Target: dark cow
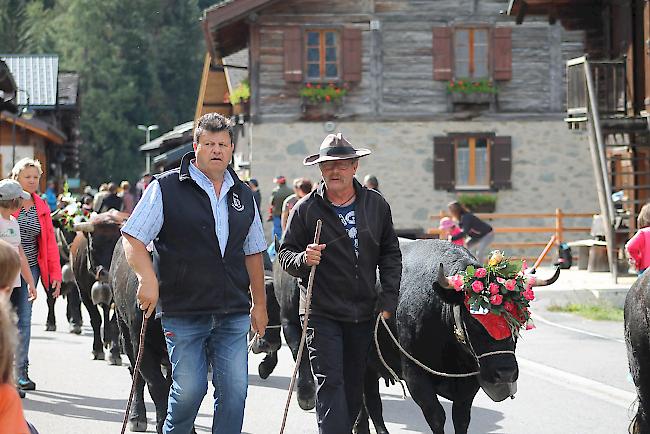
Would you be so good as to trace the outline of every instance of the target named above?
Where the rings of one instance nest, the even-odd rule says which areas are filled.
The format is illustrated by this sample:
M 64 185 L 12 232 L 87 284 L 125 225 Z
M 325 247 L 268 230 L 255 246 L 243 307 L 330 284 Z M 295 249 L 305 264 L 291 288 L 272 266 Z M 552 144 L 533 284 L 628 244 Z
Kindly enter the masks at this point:
M 473 400 L 480 387 L 495 401 L 500 401 L 515 394 L 518 375 L 518 365 L 514 354 L 516 339 L 512 337 L 496 341 L 464 306 L 464 293 L 454 291 L 445 275 L 453 275 L 466 269 L 468 265 L 481 266 L 466 249 L 441 240 L 400 241 L 403 260 L 403 271 L 396 320 L 397 337 L 404 350 L 433 370 L 453 374 L 468 373 L 478 371 L 478 375 L 464 378 L 450 378 L 429 373 L 398 352 L 381 325 L 379 337 L 382 354 L 406 382 L 411 396 L 420 407 L 427 422 L 434 433 L 443 433 L 446 415 L 438 399 L 438 395 L 452 401 L 452 418 L 456 433 L 466 433 L 470 422 L 470 414 Z M 365 405 L 379 433 L 387 433 L 381 414 L 381 404 L 375 379 L 386 372 L 376 370 L 377 360 L 370 360 L 369 371 L 375 367 L 375 372 L 366 374 Z M 557 268 L 555 275 L 549 281 L 537 279 L 536 286 L 552 284 L 560 274 Z M 367 418 L 357 426 L 357 432 L 367 432 Z M 397 358 L 401 358 L 401 366 L 396 366 Z
M 121 365 L 116 317 L 110 315 L 112 299 L 108 282 L 108 270 L 110 266 L 113 250 L 120 236 L 120 227 L 128 215 L 113 210 L 93 217 L 89 222 L 79 223 L 74 226 L 78 233 L 71 246 L 72 266 L 82 302 L 89 312 L 94 335 L 93 346 L 93 355 L 95 360 L 103 360 L 105 356 L 103 349 L 104 345 L 110 349 L 109 362 L 114 365 Z M 102 342 L 101 330 L 102 320 L 97 305 L 102 306 L 104 330 Z
M 627 294 L 624 309 L 624 325 L 629 367 L 638 394 L 638 407 L 637 412 L 630 426 L 630 432 L 634 434 L 646 434 L 650 433 L 650 386 L 650 371 L 647 367 L 650 360 L 650 272 L 645 272 L 632 286 Z
M 70 245 L 75 237 L 75 233 L 65 230 L 57 219 L 53 218 L 54 229 L 62 267 L 61 295 L 67 299 L 66 316 L 70 325 L 70 333 L 81 334 L 82 319 L 81 312 L 81 301 L 79 293 L 74 277 L 70 262 Z M 48 312 L 46 323 L 46 330 L 51 331 L 56 330 L 55 304 L 56 300 L 48 292 L 47 296 Z
M 169 391 L 171 384 L 171 369 L 160 319 L 150 317 L 147 324 L 140 368 L 133 404 L 129 418 L 131 431 L 146 431 L 147 421 L 143 394 L 145 381 L 156 408 L 156 428 L 158 433 L 162 433 L 162 426 L 166 416 Z M 131 368 L 135 367 L 137 354 L 140 343 L 140 333 L 142 325 L 142 312 L 138 307 L 136 294 L 138 285 L 137 277 L 128 264 L 125 256 L 121 238 L 115 246 L 110 266 L 109 281 L 112 291 L 118 318 L 117 322 L 124 342 L 124 350 L 130 362 Z

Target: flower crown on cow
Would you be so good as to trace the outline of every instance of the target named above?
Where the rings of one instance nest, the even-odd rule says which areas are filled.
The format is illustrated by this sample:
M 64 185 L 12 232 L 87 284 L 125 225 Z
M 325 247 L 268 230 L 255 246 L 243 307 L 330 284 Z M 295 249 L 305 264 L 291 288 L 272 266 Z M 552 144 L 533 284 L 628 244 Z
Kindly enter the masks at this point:
M 484 324 L 490 333 L 497 338 L 503 338 L 511 334 L 518 334 L 519 329 L 523 328 L 530 329 L 534 328 L 529 309 L 530 303 L 535 297 L 533 290 L 535 283 L 535 277 L 524 273 L 527 267 L 525 261 L 506 258 L 503 251 L 496 250 L 491 252 L 488 262 L 484 267 L 476 268 L 470 264 L 464 271 L 448 278 L 455 290 L 465 292 L 465 304 L 475 318 Z M 494 325 L 504 330 L 494 330 Z M 493 314 L 501 318 L 492 318 Z M 487 322 L 491 323 L 489 328 Z
M 62 200 L 62 202 L 66 202 L 69 204 L 64 208 L 55 211 L 51 214 L 54 224 L 64 230 L 74 232 L 74 224 L 88 221 L 91 215 L 90 211 L 83 209 L 79 203 L 70 198 L 69 200 Z M 64 197 L 63 199 L 68 199 Z

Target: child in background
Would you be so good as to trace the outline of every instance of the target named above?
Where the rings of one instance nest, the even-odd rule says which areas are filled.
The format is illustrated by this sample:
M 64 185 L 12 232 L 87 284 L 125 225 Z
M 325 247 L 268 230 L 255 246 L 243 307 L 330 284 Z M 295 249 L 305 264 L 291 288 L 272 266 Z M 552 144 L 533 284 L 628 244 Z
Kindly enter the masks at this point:
M 463 237 L 452 241 L 451 238 L 463 232 L 462 231 L 451 218 L 443 217 L 440 221 L 439 230 L 441 231 L 442 239 L 446 239 L 457 245 L 463 246 L 464 242 Z
M 37 295 L 33 277 L 26 257 L 21 245 L 20 230 L 17 220 L 11 215 L 21 209 L 23 199 L 30 199 L 29 193 L 24 192 L 21 186 L 17 181 L 9 179 L 4 179 L 0 181 L 0 240 L 3 240 L 10 244 L 20 256 L 21 264 L 21 274 L 23 278 L 28 285 L 29 296 L 29 300 L 33 301 Z M 13 289 L 21 286 L 20 276 L 17 276 L 15 281 L 11 283 Z
M 642 208 L 637 219 L 637 226 L 639 229 L 635 235 L 626 243 L 625 248 L 640 276 L 650 265 L 650 204 L 646 204 Z
M 29 429 L 25 419 L 18 391 L 14 383 L 13 370 L 15 345 L 17 337 L 17 333 L 9 300 L 16 277 L 20 274 L 21 262 L 19 256 L 11 245 L 4 241 L 0 240 L 0 426 L 3 432 L 21 434 L 30 434 Z

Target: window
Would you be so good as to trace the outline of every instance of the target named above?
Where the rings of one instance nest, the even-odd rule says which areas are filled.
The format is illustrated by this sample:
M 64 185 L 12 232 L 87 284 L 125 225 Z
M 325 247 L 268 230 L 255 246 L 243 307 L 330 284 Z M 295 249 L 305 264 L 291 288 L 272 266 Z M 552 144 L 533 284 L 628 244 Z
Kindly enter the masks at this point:
M 453 133 L 446 136 L 434 136 L 434 157 L 433 165 L 434 185 L 435 189 L 451 191 L 458 190 L 496 190 L 512 188 L 511 178 L 512 168 L 512 149 L 511 136 L 497 136 L 489 131 L 484 133 Z
M 490 183 L 489 158 L 489 143 L 487 137 L 462 137 L 454 139 L 455 153 L 455 184 L 457 188 L 466 187 L 476 187 L 489 188 Z
M 454 53 L 454 74 L 456 78 L 471 78 L 476 79 L 489 78 L 489 34 L 488 29 L 479 29 L 457 28 L 454 33 L 454 39 L 453 43 Z
M 340 37 L 338 32 L 333 30 L 308 30 L 305 34 L 306 41 L 305 46 L 305 68 L 307 81 L 333 81 L 339 79 L 340 75 L 340 64 L 339 57 Z

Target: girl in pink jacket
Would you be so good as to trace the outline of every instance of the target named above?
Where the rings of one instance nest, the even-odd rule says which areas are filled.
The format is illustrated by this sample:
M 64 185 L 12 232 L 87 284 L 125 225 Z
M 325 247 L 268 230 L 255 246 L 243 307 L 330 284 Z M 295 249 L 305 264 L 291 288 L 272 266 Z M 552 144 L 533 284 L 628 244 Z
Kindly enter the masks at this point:
M 629 256 L 634 263 L 635 267 L 640 275 L 644 272 L 646 268 L 650 267 L 650 221 L 645 217 L 650 215 L 650 204 L 645 204 L 639 214 L 638 221 L 638 227 L 640 228 L 634 236 L 626 243 L 625 248 Z

